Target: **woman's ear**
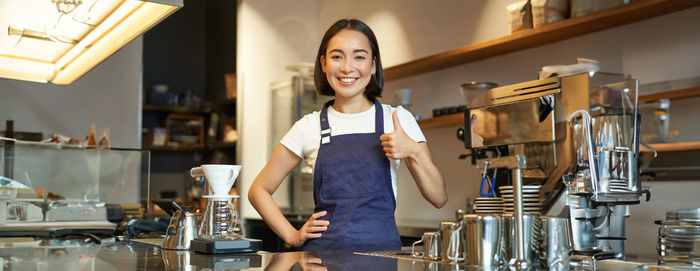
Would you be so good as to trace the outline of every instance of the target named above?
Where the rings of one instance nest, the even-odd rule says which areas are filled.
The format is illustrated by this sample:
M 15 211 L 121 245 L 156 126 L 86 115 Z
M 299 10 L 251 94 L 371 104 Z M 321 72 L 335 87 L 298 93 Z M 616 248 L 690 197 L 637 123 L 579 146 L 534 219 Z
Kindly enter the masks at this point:
M 326 55 L 321 55 L 319 58 L 320 63 L 322 68 L 323 73 L 326 73 L 325 56 Z
M 373 57 L 372 62 L 372 66 L 371 73 L 373 76 L 376 72 L 376 57 Z

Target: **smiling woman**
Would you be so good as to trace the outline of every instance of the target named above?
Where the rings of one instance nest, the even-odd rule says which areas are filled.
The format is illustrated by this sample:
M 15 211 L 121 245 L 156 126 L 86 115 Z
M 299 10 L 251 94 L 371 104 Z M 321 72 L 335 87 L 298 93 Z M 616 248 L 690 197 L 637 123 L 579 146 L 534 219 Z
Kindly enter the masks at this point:
M 373 32 L 366 24 L 357 20 L 340 20 L 331 26 L 323 37 L 316 59 L 314 76 L 317 90 L 322 94 L 335 97 L 320 110 L 307 115 L 295 123 L 276 148 L 267 164 L 257 176 L 248 193 L 249 200 L 270 228 L 287 243 L 308 250 L 376 250 L 399 249 L 401 245 L 395 220 L 397 171 L 400 159 L 405 162 L 421 193 L 434 207 L 441 208 L 447 200 L 443 176 L 434 165 L 424 137 L 411 113 L 400 107 L 396 108 L 381 104 L 378 99 L 382 91 L 383 79 L 379 49 Z M 298 231 L 282 214 L 272 197 L 286 175 L 303 160 L 312 165 L 314 200 L 315 204 L 314 213 Z

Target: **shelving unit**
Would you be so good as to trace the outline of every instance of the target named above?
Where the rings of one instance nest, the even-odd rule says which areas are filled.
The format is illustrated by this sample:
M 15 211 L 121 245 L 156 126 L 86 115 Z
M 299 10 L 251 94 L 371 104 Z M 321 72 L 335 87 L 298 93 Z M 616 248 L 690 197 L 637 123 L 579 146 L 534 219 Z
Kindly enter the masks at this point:
M 160 105 L 144 104 L 143 107 L 144 114 L 158 114 L 157 119 L 162 119 L 169 114 L 173 113 L 180 114 L 200 115 L 205 117 L 205 128 L 209 127 L 210 123 L 209 116 L 214 113 L 218 113 L 220 117 L 219 124 L 221 126 L 224 116 L 231 116 L 235 115 L 235 110 L 236 98 L 220 102 L 213 106 L 208 106 L 199 108 L 183 107 L 179 107 Z M 236 142 L 230 142 L 224 143 L 220 142 L 204 144 L 204 146 L 167 146 L 169 145 L 157 146 L 151 145 L 144 142 L 142 148 L 154 151 L 181 151 L 186 152 L 199 151 L 220 150 L 233 148 L 236 146 Z M 205 142 L 208 141 L 205 136 Z
M 639 103 L 644 103 L 656 101 L 662 99 L 679 99 L 700 96 L 700 86 L 693 87 L 677 90 L 673 90 L 662 92 L 645 95 L 640 95 L 638 98 Z M 464 121 L 464 113 L 458 113 L 425 119 L 417 121 L 421 129 L 428 129 L 437 128 L 454 125 L 463 125 Z
M 464 112 L 440 116 L 432 118 L 423 119 L 418 121 L 419 126 L 423 129 L 428 129 L 437 128 L 454 125 L 460 125 L 464 124 Z
M 698 6 L 700 6 L 700 1 L 690 0 L 645 0 L 633 2 L 629 4 L 605 10 L 584 16 L 572 18 L 539 27 L 518 32 L 504 37 L 465 46 L 384 69 L 384 80 L 388 81 L 447 68 L 513 52 L 535 47 L 611 28 Z
M 188 107 L 179 107 L 162 105 L 144 104 L 143 107 L 143 119 L 144 129 L 158 127 L 168 127 L 168 119 L 172 116 L 189 117 L 190 115 L 192 119 L 200 119 L 204 128 L 208 127 L 209 123 L 209 116 L 212 112 L 211 107 L 202 107 L 198 108 Z M 202 143 L 195 145 L 185 145 L 177 146 L 165 145 L 156 146 L 145 140 L 142 144 L 143 148 L 155 151 L 166 151 L 173 152 L 180 151 L 184 152 L 203 151 L 206 149 L 203 143 L 206 142 L 206 138 L 202 130 L 199 135 Z M 166 128 L 166 134 L 168 132 Z
M 700 86 L 695 86 L 682 89 L 671 90 L 638 96 L 638 103 L 648 103 L 664 99 L 680 99 L 700 96 Z M 417 121 L 421 129 L 431 129 L 452 126 L 460 126 L 464 125 L 464 112 L 446 115 L 421 120 Z M 695 141 L 691 142 L 684 142 L 662 143 L 650 144 L 650 146 L 658 152 L 691 151 L 696 150 L 700 150 L 700 141 Z M 650 152 L 650 150 L 642 146 L 641 152 Z
M 694 7 L 700 6 L 700 1 L 648 0 L 644 0 L 590 14 L 545 25 L 541 27 L 517 32 L 511 35 L 462 47 L 387 68 L 384 71 L 385 80 L 392 80 L 443 69 L 517 51 L 547 44 L 635 22 Z M 458 113 L 420 120 L 417 122 L 422 129 L 429 129 L 464 124 L 463 113 Z M 700 86 L 689 88 L 639 96 L 639 102 L 650 102 L 665 98 L 674 99 L 696 96 L 700 96 Z

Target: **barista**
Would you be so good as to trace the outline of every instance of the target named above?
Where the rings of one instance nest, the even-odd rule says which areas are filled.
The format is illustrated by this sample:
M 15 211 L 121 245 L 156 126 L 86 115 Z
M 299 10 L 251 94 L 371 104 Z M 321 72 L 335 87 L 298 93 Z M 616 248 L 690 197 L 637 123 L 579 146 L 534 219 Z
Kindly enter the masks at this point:
M 315 63 L 314 80 L 318 92 L 335 98 L 324 105 L 322 110 L 307 115 L 295 123 L 276 148 L 267 164 L 257 176 L 248 193 L 249 200 L 270 228 L 287 243 L 305 250 L 365 250 L 400 249 L 401 245 L 394 217 L 396 192 L 396 173 L 400 159 L 405 162 L 423 197 L 437 208 L 442 207 L 447 200 L 444 178 L 433 162 L 425 138 L 411 113 L 401 107 L 395 108 L 381 103 L 376 99 L 381 95 L 383 84 L 383 74 L 377 41 L 371 29 L 361 21 L 344 19 L 338 21 L 329 28 L 323 37 Z M 313 167 L 313 192 L 316 206 L 313 214 L 299 231 L 289 223 L 273 200 L 272 195 L 285 177 L 300 163 L 303 158 Z

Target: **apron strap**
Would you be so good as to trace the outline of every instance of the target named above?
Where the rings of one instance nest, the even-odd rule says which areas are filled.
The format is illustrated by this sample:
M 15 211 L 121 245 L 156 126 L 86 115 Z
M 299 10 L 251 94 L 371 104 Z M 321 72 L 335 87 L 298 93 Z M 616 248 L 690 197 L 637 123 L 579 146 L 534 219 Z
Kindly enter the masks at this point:
M 375 105 L 375 133 L 381 136 L 384 132 L 384 123 L 383 112 L 383 108 L 380 102 L 375 98 L 373 98 Z
M 329 100 L 331 101 L 326 102 L 323 107 L 320 115 L 321 135 L 321 144 L 326 144 L 330 143 L 331 135 L 331 129 L 328 120 L 328 107 L 332 105 L 334 102 L 334 100 Z
M 331 128 L 328 121 L 328 107 L 334 103 L 334 100 L 331 100 L 325 103 L 320 114 L 321 134 L 321 144 L 326 144 L 330 143 L 331 137 Z M 384 127 L 383 108 L 380 102 L 375 98 L 373 98 L 374 102 L 375 110 L 375 133 L 379 135 L 384 134 Z

